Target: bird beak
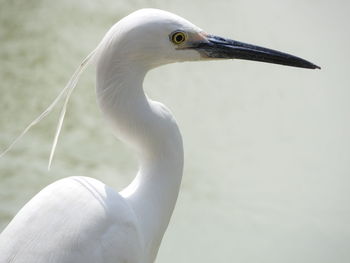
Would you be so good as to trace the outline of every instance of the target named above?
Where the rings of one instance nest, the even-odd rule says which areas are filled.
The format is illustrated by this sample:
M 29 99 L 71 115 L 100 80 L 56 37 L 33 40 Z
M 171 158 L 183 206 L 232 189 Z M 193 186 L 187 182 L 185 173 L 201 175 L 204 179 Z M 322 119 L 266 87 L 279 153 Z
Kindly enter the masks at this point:
M 244 43 L 237 41 L 224 38 L 213 35 L 207 35 L 203 37 L 205 41 L 201 41 L 193 44 L 192 48 L 197 50 L 203 57 L 208 58 L 233 59 L 239 59 L 257 61 L 284 65 L 303 68 L 316 69 L 320 69 L 320 67 L 310 62 L 298 57 L 289 54 L 274 50 L 249 44 Z

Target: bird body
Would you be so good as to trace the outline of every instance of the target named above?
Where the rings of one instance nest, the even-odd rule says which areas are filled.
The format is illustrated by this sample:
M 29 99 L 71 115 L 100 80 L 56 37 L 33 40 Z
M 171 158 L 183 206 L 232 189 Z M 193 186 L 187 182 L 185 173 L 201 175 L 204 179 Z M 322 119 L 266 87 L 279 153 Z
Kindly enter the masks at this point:
M 82 69 L 92 60 L 96 65 L 96 86 L 97 100 L 102 112 L 116 137 L 128 144 L 135 150 L 139 160 L 139 170 L 134 180 L 119 193 L 97 180 L 86 177 L 71 177 L 57 181 L 42 190 L 20 210 L 0 236 L 0 263 L 87 263 L 91 262 L 116 263 L 154 263 L 163 235 L 167 227 L 177 199 L 183 172 L 183 146 L 181 134 L 173 116 L 166 106 L 147 97 L 143 88 L 143 80 L 149 70 L 168 63 L 229 58 L 239 58 L 307 68 L 318 68 L 314 64 L 288 54 L 223 38 L 208 34 L 185 19 L 165 11 L 153 9 L 142 9 L 131 14 L 114 25 L 107 33 L 99 45 L 80 66 L 64 90 L 68 92 L 54 142 L 53 151 L 55 147 L 69 97 L 77 82 Z M 49 112 L 57 100 L 24 131 L 26 131 Z
M 86 177 L 70 177 L 55 182 L 42 190 L 21 209 L 1 235 L 0 242 L 0 263 L 11 262 L 22 263 L 35 262 L 39 263 L 60 262 L 84 262 L 88 263 L 103 262 L 140 262 L 144 245 L 142 239 L 136 216 L 126 201 L 114 190 L 97 180 Z

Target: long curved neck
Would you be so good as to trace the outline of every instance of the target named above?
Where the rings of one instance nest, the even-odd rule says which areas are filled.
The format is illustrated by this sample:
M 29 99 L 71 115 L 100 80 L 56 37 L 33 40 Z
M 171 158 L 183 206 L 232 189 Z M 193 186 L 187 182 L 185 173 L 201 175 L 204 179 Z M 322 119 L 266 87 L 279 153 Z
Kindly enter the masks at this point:
M 128 201 L 134 210 L 136 215 L 139 219 L 141 230 L 144 236 L 146 249 L 150 251 L 151 257 L 155 257 L 161 240 L 166 229 L 177 199 L 183 171 L 183 148 L 181 135 L 174 119 L 169 110 L 160 103 L 149 100 L 144 93 L 142 85 L 147 69 L 135 63 L 127 62 L 123 59 L 123 64 L 113 63 L 108 63 L 108 56 L 100 60 L 97 65 L 97 94 L 100 107 L 112 126 L 116 136 L 132 146 L 137 152 L 140 162 L 140 168 L 136 177 L 129 186 L 120 192 Z

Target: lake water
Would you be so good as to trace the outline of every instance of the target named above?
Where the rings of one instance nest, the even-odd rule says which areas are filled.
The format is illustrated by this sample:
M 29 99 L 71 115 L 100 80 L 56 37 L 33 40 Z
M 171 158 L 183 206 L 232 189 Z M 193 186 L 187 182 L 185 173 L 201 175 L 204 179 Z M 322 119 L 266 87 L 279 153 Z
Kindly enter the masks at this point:
M 147 76 L 145 86 L 149 96 L 166 104 L 176 116 L 184 138 L 185 154 L 185 173 L 178 202 L 156 262 L 196 262 L 327 263 L 332 262 L 345 263 L 350 261 L 350 105 L 350 83 L 349 79 L 350 53 L 349 17 L 350 1 L 303 1 L 299 0 L 235 1 L 123 1 L 98 1 L 0 0 L 0 132 L 0 146 L 3 150 L 54 98 L 64 86 L 78 64 L 98 43 L 108 28 L 122 17 L 141 7 L 154 7 L 168 10 L 183 16 L 208 32 L 298 55 L 321 66 L 321 72 L 246 61 L 227 61 L 200 63 L 185 63 L 170 65 L 154 70 Z M 90 68 L 83 76 L 71 100 L 51 172 L 47 171 L 48 157 L 59 114 L 59 107 L 47 118 L 29 132 L 0 162 L 0 230 L 2 230 L 21 207 L 42 188 L 57 179 L 73 175 L 92 176 L 120 190 L 130 182 L 137 170 L 137 164 L 132 152 L 114 138 L 101 116 L 95 100 L 94 85 L 94 69 Z

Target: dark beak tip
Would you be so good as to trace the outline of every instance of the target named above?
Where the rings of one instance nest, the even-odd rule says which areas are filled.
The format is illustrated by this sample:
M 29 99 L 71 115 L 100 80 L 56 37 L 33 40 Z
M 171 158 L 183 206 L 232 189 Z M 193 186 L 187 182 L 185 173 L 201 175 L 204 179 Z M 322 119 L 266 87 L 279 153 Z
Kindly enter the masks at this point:
M 310 64 L 304 68 L 307 68 L 312 69 L 321 70 L 321 67 L 317 65 L 313 64 L 309 62 Z

